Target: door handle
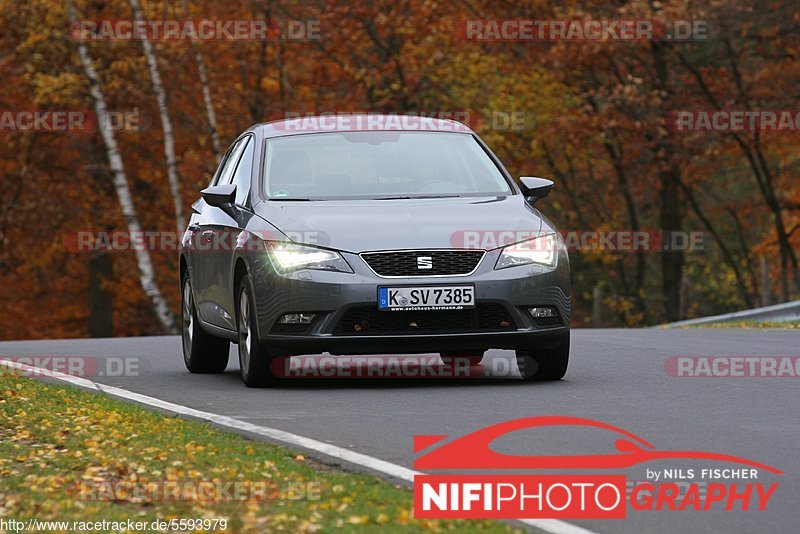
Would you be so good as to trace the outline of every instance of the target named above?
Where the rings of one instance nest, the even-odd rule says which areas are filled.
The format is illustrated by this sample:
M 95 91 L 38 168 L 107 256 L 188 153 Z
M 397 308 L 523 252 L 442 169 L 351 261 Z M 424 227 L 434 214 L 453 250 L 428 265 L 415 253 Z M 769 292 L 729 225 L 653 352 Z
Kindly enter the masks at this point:
M 183 246 L 187 247 L 190 249 L 194 248 L 195 243 L 199 232 L 201 230 L 201 226 L 197 223 L 193 223 L 188 226 L 187 231 L 183 234 L 182 241 Z

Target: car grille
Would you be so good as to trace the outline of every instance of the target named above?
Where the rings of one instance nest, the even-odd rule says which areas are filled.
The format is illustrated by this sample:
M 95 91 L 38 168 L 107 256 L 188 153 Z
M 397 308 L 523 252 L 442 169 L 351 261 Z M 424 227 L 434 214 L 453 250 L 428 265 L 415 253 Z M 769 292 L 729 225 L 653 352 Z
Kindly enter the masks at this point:
M 413 311 L 380 311 L 371 306 L 362 306 L 349 309 L 339 321 L 333 331 L 333 335 L 372 335 L 458 333 L 502 331 L 516 330 L 516 325 L 504 305 L 493 303 L 482 303 L 471 309 L 461 310 Z
M 438 251 L 420 251 L 403 251 L 362 253 L 361 256 L 374 272 L 383 277 L 402 277 L 464 275 L 468 274 L 475 270 L 484 255 L 484 251 L 444 250 Z M 419 269 L 418 262 L 419 257 L 430 258 L 431 269 Z

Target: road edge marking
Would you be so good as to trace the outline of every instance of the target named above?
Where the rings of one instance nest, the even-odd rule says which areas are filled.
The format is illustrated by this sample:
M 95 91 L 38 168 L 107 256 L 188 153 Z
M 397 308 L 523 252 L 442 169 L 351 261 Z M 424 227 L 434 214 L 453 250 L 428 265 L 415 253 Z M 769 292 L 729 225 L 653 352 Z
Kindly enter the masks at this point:
M 399 479 L 413 484 L 414 475 L 423 473 L 354 451 L 278 429 L 254 424 L 231 417 L 199 410 L 113 386 L 101 384 L 84 378 L 0 358 L 0 365 L 11 368 L 32 373 L 31 379 L 39 376 L 63 381 L 81 388 L 103 393 L 110 396 L 128 400 L 176 414 L 207 421 L 224 428 L 230 428 L 262 436 L 283 444 L 301 447 L 345 462 Z M 518 519 L 517 521 L 551 534 L 598 534 L 592 531 L 576 525 L 555 519 Z

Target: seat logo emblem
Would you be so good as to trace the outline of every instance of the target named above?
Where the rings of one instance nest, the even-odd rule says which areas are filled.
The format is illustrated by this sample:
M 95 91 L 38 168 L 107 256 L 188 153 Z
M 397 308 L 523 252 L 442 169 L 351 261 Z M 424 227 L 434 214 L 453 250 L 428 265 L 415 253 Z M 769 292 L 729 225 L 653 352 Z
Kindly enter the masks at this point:
M 419 270 L 428 269 L 432 269 L 432 256 L 418 256 L 417 259 L 417 267 Z

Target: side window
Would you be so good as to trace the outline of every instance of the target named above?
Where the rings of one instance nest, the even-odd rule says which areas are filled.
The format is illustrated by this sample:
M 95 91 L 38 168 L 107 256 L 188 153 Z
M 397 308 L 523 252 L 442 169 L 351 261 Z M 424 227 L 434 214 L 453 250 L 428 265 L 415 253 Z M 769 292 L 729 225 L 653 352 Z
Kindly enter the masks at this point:
M 213 174 L 210 181 L 209 186 L 210 187 L 217 185 L 218 179 L 227 163 L 229 154 L 232 152 L 233 146 L 230 146 L 228 150 L 223 156 L 221 160 Z
M 250 187 L 254 148 L 255 142 L 249 136 L 245 138 L 245 147 L 238 165 L 232 178 L 232 183 L 237 186 L 236 198 L 235 203 L 239 205 L 244 205 L 248 197 Z
M 244 144 L 249 138 L 245 137 L 236 142 L 231 149 L 218 175 L 215 185 L 224 185 L 230 183 L 230 180 L 240 156 Z

